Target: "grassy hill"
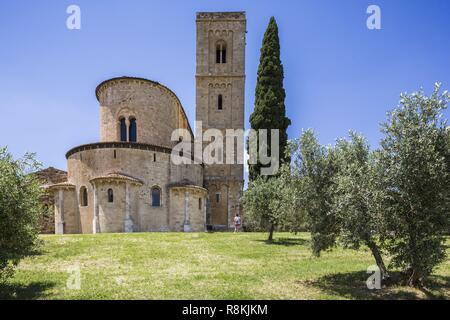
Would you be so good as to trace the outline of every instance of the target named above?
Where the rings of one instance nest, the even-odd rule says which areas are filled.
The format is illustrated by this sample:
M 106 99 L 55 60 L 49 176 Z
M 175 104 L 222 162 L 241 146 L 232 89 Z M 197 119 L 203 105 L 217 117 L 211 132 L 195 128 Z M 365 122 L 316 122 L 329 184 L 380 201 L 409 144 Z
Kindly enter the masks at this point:
M 273 243 L 266 243 L 266 233 L 216 233 L 212 234 L 200 233 L 141 233 L 137 234 L 119 234 L 42 236 L 43 244 L 40 252 L 22 261 L 15 276 L 7 286 L 0 287 L 0 298 L 5 299 L 363 299 L 386 298 L 450 298 L 450 260 L 437 267 L 426 291 L 397 286 L 374 291 L 368 290 L 365 283 L 368 276 L 366 269 L 375 263 L 367 250 L 345 250 L 338 248 L 317 258 L 311 256 L 309 245 L 309 233 L 296 234 L 278 233 Z M 81 276 L 81 290 L 68 289 L 66 284 L 70 276 L 69 271 L 79 267 Z

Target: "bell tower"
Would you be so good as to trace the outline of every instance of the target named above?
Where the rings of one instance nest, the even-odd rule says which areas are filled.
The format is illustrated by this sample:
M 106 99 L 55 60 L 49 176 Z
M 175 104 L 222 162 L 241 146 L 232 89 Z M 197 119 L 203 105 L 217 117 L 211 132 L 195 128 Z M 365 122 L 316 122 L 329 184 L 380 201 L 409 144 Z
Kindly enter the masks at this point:
M 196 91 L 196 122 L 202 121 L 202 130 L 217 129 L 222 132 L 224 139 L 224 147 L 222 159 L 224 163 L 205 165 L 204 178 L 204 185 L 209 191 L 207 207 L 207 223 L 213 225 L 218 229 L 227 229 L 233 225 L 233 218 L 239 210 L 239 200 L 242 194 L 244 182 L 243 173 L 243 159 L 236 159 L 233 165 L 226 162 L 226 153 L 230 151 L 225 149 L 225 133 L 227 129 L 239 129 L 244 130 L 245 74 L 246 17 L 245 12 L 202 12 L 197 14 Z M 203 141 L 204 147 L 209 143 Z

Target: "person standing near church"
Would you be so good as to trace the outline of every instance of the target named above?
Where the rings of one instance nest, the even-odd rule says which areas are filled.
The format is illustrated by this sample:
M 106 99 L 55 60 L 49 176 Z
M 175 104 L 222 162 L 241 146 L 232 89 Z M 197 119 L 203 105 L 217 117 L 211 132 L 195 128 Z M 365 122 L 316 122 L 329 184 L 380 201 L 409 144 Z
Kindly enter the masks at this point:
M 239 232 L 241 225 L 241 218 L 239 214 L 240 213 L 236 213 L 236 215 L 234 219 L 235 228 L 234 233 Z

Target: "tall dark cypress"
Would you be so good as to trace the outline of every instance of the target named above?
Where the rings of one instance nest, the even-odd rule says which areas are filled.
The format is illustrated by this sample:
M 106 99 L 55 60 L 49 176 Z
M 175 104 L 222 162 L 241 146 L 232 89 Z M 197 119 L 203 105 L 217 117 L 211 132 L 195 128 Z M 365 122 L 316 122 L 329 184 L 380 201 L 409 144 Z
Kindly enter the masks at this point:
M 280 46 L 278 32 L 278 27 L 275 18 L 271 17 L 269 24 L 264 35 L 261 51 L 260 62 L 258 70 L 257 82 L 255 96 L 255 103 L 254 110 L 250 117 L 251 128 L 256 130 L 263 129 L 269 129 L 269 153 L 270 151 L 270 129 L 280 129 L 280 139 L 279 143 L 280 149 L 280 165 L 286 162 L 290 162 L 290 157 L 285 155 L 285 151 L 288 139 L 287 132 L 287 127 L 291 124 L 291 120 L 286 116 L 285 107 L 285 91 L 283 86 L 284 72 L 280 57 Z M 258 162 L 259 164 L 249 165 L 249 174 L 250 182 L 259 176 L 262 165 Z

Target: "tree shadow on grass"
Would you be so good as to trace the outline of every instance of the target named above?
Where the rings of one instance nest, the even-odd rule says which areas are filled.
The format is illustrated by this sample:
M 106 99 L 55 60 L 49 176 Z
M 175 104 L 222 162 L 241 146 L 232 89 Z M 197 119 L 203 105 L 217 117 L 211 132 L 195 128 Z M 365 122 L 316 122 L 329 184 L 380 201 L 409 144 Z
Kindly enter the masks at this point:
M 391 282 L 383 284 L 381 290 L 369 290 L 365 282 L 370 275 L 363 271 L 356 272 L 342 273 L 327 275 L 321 277 L 315 280 L 301 281 L 301 284 L 317 288 L 327 293 L 340 296 L 344 298 L 364 300 L 371 299 L 384 299 L 388 300 L 409 299 L 450 299 L 450 277 L 444 276 L 431 276 L 423 288 L 417 289 L 411 288 L 401 284 L 401 274 L 396 272 L 391 272 Z
M 34 299 L 45 298 L 46 294 L 45 293 L 46 290 L 55 286 L 55 284 L 50 282 L 35 282 L 25 285 L 12 284 L 8 283 L 4 284 L 0 284 L 0 300 L 30 300 Z
M 38 248 L 34 248 L 27 252 L 24 256 L 27 257 L 31 257 L 40 256 L 44 254 L 45 253 L 42 247 L 36 247 Z
M 257 242 L 261 242 L 265 243 L 269 245 L 291 246 L 296 246 L 308 244 L 310 243 L 310 241 L 305 239 L 295 238 L 279 238 L 271 241 L 267 240 L 256 240 Z

